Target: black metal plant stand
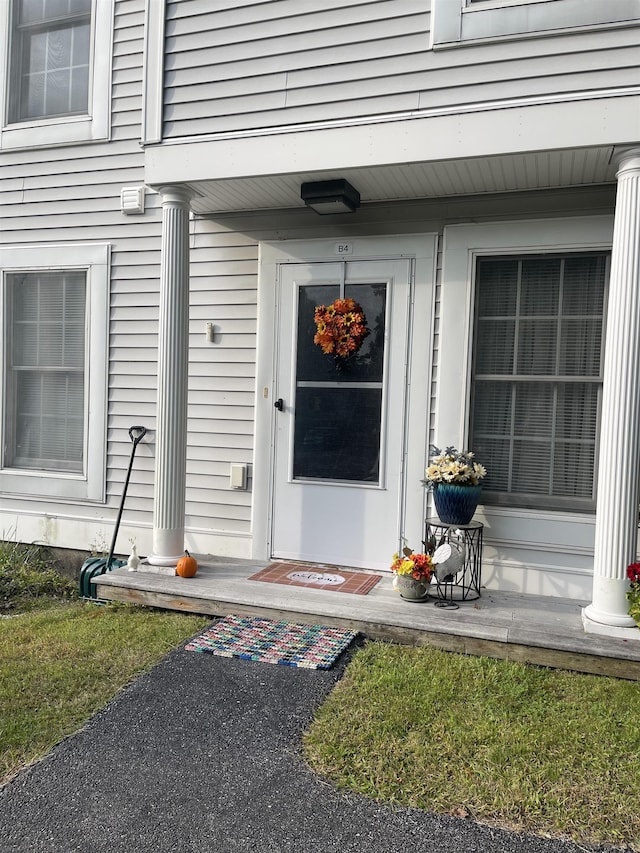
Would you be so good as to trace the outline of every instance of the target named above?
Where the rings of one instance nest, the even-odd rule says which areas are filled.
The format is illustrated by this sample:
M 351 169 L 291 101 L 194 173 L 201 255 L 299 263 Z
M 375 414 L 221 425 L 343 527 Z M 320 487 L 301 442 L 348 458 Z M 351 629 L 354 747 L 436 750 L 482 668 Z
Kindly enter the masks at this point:
M 453 608 L 457 608 L 459 602 L 477 600 L 481 595 L 481 581 L 483 537 L 483 523 L 473 521 L 466 525 L 460 525 L 444 523 L 437 517 L 428 517 L 426 521 L 426 532 L 425 541 L 429 541 L 433 535 L 437 542 L 453 543 L 460 542 L 465 550 L 463 566 L 457 573 L 440 580 L 436 577 L 436 606 Z

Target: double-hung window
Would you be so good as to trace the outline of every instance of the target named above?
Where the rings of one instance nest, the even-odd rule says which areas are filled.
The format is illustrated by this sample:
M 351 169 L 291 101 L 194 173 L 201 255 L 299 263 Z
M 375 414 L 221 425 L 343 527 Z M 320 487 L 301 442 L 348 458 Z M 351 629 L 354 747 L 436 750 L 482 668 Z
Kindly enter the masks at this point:
M 68 144 L 109 138 L 110 88 L 113 29 L 113 0 L 8 0 L 0 6 L 0 46 L 7 58 L 0 66 L 0 92 L 4 93 L 3 121 L 0 130 L 0 147 L 5 148 Z
M 11 43 L 11 62 L 12 72 L 10 81 L 9 122 L 16 122 L 39 118 L 88 113 L 91 40 L 91 0 L 16 0 L 14 7 Z
M 0 472 L 0 492 L 38 497 L 103 500 L 106 388 L 107 293 L 109 247 L 104 244 L 78 244 L 52 247 L 0 248 L 1 285 L 0 316 L 2 327 L 2 389 L 1 406 L 2 444 Z
M 8 273 L 6 279 L 6 302 L 7 372 L 6 376 L 5 465 L 10 468 L 82 472 L 84 465 L 85 415 L 85 390 L 87 275 L 86 270 L 69 270 Z
M 609 257 L 605 252 L 477 258 L 470 445 L 489 471 L 483 490 L 484 503 L 581 511 L 595 511 L 598 430 L 600 419 L 604 341 L 604 316 Z

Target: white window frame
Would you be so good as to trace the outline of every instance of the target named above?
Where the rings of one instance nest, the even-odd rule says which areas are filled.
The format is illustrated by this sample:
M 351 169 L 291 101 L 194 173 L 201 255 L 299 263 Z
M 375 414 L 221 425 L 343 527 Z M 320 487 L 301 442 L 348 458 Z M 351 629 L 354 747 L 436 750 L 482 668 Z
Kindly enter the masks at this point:
M 455 445 L 467 447 L 469 422 L 475 269 L 477 256 L 508 254 L 518 255 L 580 251 L 611 251 L 613 231 L 613 216 L 588 216 L 562 219 L 529 220 L 458 225 L 447 226 L 444 230 L 443 268 L 440 289 L 440 315 L 437 394 L 434 421 L 434 441 L 439 446 Z M 493 504 L 490 511 L 500 512 L 551 515 L 556 510 L 505 509 Z
M 114 10 L 114 0 L 93 0 L 89 84 L 88 112 L 84 114 L 41 118 L 13 123 L 8 122 L 8 97 L 11 60 L 11 17 L 12 2 L 5 2 L 0 9 L 0 47 L 3 51 L 5 59 L 0 64 L 0 91 L 2 123 L 0 129 L 0 149 L 38 148 L 54 145 L 79 143 L 106 140 L 110 135 L 111 76 Z
M 108 305 L 110 254 L 110 244 L 67 244 L 0 247 L 0 329 L 5 329 L 5 292 L 8 274 L 63 270 L 81 270 L 86 272 L 87 289 L 86 304 L 87 323 L 85 349 L 85 431 L 84 468 L 82 472 L 37 471 L 4 467 L 5 438 L 3 434 L 0 461 L 0 494 L 8 496 L 104 502 L 106 470 L 106 428 L 108 349 Z M 1 389 L 0 404 L 1 428 L 4 433 L 6 389 L 6 355 L 3 346 L 0 350 L 0 371 Z
M 637 24 L 640 17 L 640 3 L 636 0 L 607 0 L 603 2 L 587 2 L 583 0 L 432 0 L 431 40 L 433 48 L 455 47 L 465 43 L 508 38 L 519 38 L 582 28 L 599 28 L 610 25 Z

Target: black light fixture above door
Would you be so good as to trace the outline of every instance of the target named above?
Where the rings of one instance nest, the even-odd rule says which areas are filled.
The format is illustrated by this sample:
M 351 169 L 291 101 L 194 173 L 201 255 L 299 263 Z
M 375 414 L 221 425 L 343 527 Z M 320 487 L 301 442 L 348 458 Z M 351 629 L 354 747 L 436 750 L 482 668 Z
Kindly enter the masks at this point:
M 301 188 L 301 197 L 305 204 L 320 214 L 347 213 L 355 211 L 360 205 L 360 194 L 346 179 L 335 179 L 326 181 L 302 183 Z

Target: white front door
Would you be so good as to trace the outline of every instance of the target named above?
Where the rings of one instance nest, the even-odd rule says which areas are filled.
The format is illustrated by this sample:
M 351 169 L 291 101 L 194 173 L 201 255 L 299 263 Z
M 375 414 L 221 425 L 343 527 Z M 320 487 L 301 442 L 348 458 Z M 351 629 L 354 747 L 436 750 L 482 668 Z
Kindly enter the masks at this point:
M 282 264 L 279 269 L 278 291 L 275 452 L 271 549 L 273 557 L 368 568 L 387 568 L 403 531 L 405 445 L 412 260 L 403 258 L 384 260 Z M 332 305 L 337 299 L 353 299 L 363 311 L 369 331 L 357 352 L 345 360 L 326 353 L 313 341 L 317 328 L 314 318 L 315 307 Z

